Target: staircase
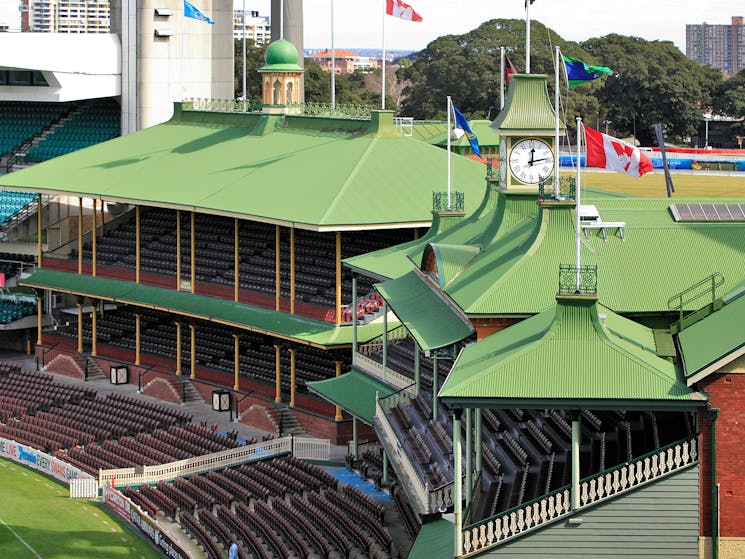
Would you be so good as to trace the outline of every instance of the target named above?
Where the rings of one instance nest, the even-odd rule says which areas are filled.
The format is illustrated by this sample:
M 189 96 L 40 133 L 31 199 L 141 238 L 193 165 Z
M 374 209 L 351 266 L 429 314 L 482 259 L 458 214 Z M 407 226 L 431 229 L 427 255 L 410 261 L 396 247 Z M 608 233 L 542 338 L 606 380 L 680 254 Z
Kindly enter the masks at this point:
M 85 359 L 85 363 L 87 376 L 86 377 L 88 381 L 95 380 L 106 380 L 108 377 L 94 359 Z
M 203 399 L 200 393 L 193 385 L 188 377 L 178 377 L 180 393 L 183 404 L 189 404 L 195 402 L 203 403 Z
M 304 430 L 294 415 L 291 409 L 285 404 L 280 404 L 275 409 L 278 415 L 276 419 L 279 429 L 280 435 L 285 435 L 294 434 L 292 435 L 304 434 Z

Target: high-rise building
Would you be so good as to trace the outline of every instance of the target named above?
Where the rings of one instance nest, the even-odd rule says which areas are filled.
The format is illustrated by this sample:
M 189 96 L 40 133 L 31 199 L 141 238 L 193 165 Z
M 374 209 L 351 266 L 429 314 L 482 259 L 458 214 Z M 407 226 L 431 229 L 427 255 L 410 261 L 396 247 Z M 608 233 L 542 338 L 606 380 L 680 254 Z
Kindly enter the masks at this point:
M 270 17 L 266 16 L 260 16 L 258 11 L 252 10 L 246 10 L 245 27 L 246 39 L 253 40 L 256 45 L 268 44 L 271 39 L 271 28 Z M 233 14 L 234 24 L 233 26 L 234 30 L 233 34 L 235 39 L 241 39 L 243 36 L 243 10 L 234 10 Z
M 110 7 L 109 0 L 22 0 L 21 6 L 22 24 L 22 31 L 39 32 L 66 33 L 109 33 L 110 25 Z
M 730 25 L 692 24 L 686 25 L 686 56 L 690 59 L 719 68 L 727 75 L 733 75 L 745 67 L 745 31 L 744 18 L 740 16 L 732 16 Z

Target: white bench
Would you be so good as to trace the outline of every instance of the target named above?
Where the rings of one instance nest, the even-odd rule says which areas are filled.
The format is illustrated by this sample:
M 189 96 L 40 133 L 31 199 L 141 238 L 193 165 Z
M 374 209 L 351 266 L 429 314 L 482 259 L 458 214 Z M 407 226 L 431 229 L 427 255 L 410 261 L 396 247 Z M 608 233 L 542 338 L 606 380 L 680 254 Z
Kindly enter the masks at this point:
M 622 241 L 625 241 L 624 231 L 625 229 L 625 222 L 608 222 L 599 219 L 592 221 L 584 221 L 580 223 L 580 227 L 584 231 L 586 238 L 589 236 L 588 231 L 590 229 L 600 229 L 604 241 L 607 242 L 607 238 L 606 229 L 615 229 L 620 234 Z

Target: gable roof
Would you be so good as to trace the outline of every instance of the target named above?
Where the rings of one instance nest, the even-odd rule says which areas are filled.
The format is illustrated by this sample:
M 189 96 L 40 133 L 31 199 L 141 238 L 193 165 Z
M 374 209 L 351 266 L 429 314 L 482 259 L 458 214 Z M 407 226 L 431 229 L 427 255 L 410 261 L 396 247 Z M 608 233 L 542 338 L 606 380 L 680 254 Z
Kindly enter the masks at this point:
M 654 409 L 695 407 L 704 404 L 704 397 L 692 391 L 681 381 L 673 363 L 657 356 L 653 349 L 647 347 L 652 335 L 642 331 L 642 327 L 620 316 L 612 317 L 613 330 L 606 325 L 607 317 L 615 313 L 592 300 L 577 298 L 559 298 L 556 304 L 545 311 L 468 346 L 461 352 L 440 391 L 440 397 L 449 403 L 463 406 L 479 404 L 491 407 L 501 406 L 600 409 Z
M 710 373 L 714 372 L 731 360 L 745 354 L 745 294 L 736 290 L 738 294 L 732 299 L 727 297 L 723 298 L 729 302 L 705 318 L 682 330 L 678 335 L 678 343 L 688 384 L 690 385 L 704 378 Z
M 371 120 L 239 113 L 209 113 L 183 110 L 178 103 L 172 121 L 121 137 L 0 177 L 0 186 L 37 192 L 72 195 L 206 212 L 315 230 L 332 230 L 426 226 L 431 220 L 432 190 L 444 190 L 448 155 L 439 148 L 399 135 L 393 126 L 392 112 L 373 112 Z M 453 175 L 459 177 L 459 190 L 465 191 L 466 211 L 473 210 L 483 194 L 484 166 L 462 157 L 453 157 Z

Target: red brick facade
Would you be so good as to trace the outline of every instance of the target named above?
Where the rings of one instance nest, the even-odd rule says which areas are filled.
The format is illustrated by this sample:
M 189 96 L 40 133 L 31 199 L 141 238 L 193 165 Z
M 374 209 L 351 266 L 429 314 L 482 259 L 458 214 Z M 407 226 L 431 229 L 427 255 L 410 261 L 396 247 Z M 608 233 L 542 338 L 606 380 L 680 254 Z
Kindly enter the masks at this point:
M 708 393 L 711 406 L 720 410 L 716 425 L 716 471 L 720 492 L 720 536 L 724 538 L 733 537 L 745 537 L 745 374 L 724 372 L 713 374 L 700 383 L 700 388 Z M 712 508 L 711 475 L 711 421 L 707 412 L 700 412 L 699 417 L 699 428 L 701 444 L 700 460 L 701 464 L 701 535 L 711 535 L 711 512 Z

